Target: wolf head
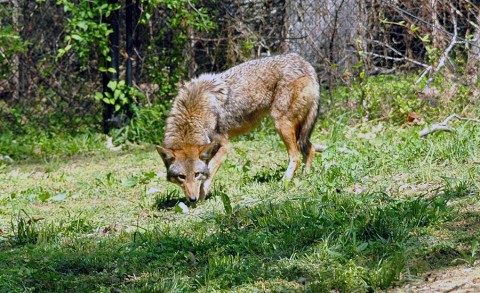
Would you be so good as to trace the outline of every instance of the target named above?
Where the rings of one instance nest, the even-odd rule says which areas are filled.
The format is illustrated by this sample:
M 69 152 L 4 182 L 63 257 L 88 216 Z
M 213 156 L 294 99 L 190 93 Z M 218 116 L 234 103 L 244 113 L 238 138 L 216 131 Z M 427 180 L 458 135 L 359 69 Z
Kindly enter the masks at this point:
M 208 167 L 208 163 L 213 156 L 216 149 L 218 148 L 217 143 L 213 142 L 203 146 L 187 146 L 177 150 L 158 146 L 156 148 L 167 168 L 167 180 L 178 185 L 182 188 L 187 199 L 191 202 L 195 202 L 205 195 L 201 191 L 204 181 L 207 180 L 210 174 Z

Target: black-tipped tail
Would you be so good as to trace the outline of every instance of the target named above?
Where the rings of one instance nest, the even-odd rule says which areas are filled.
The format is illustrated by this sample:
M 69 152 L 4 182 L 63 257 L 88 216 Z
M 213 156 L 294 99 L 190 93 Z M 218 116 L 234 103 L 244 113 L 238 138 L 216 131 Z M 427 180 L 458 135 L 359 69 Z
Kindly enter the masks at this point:
M 310 151 L 312 144 L 310 140 L 311 135 L 318 117 L 318 113 L 319 107 L 316 102 L 310 110 L 306 118 L 299 126 L 297 130 L 297 145 L 303 156 L 307 157 Z

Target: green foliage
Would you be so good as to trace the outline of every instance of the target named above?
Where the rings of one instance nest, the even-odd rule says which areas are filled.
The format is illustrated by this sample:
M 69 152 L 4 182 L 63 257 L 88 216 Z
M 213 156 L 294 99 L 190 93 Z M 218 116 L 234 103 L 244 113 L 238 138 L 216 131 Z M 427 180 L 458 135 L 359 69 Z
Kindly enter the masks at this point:
M 26 212 L 22 210 L 19 214 L 16 219 L 11 221 L 11 226 L 13 233 L 12 241 L 16 244 L 20 245 L 31 244 L 36 244 L 39 240 L 40 232 L 39 232 L 36 224 L 36 220 L 30 217 Z
M 12 26 L 2 26 L 0 29 L 0 79 L 9 79 L 12 73 L 12 70 L 18 70 L 18 68 L 12 68 L 13 64 L 11 62 L 15 55 L 25 51 L 28 44 L 28 42 L 23 41 L 16 31 L 14 30 Z M 3 13 L 3 10 L 0 10 L 0 18 Z
M 125 127 L 118 129 L 113 129 L 110 134 L 113 138 L 114 144 L 120 144 L 128 141 L 138 143 L 160 143 L 163 137 L 164 128 L 169 106 L 168 101 L 163 104 L 159 104 L 151 107 L 139 108 L 141 109 L 135 108 L 133 117 Z
M 145 66 L 148 67 L 149 77 L 154 83 L 159 85 L 159 96 L 166 98 L 172 98 L 176 93 L 177 87 L 179 83 L 185 76 L 188 71 L 188 67 L 190 63 L 190 54 L 186 54 L 190 49 L 190 33 L 206 31 L 213 29 L 216 25 L 208 14 L 206 8 L 200 7 L 199 1 L 179 0 L 155 0 L 153 1 L 144 1 L 143 3 L 145 10 L 140 21 L 141 23 L 146 24 L 150 21 L 152 14 L 159 10 L 165 10 L 165 17 L 156 36 L 153 36 L 151 43 L 147 48 Z M 159 50 L 157 44 L 166 42 L 169 48 L 162 48 Z
M 120 4 L 113 4 L 106 0 L 81 1 L 77 2 L 66 0 L 58 0 L 56 5 L 62 5 L 67 16 L 66 30 L 68 33 L 64 40 L 66 46 L 59 49 L 57 57 L 58 59 L 71 50 L 74 50 L 77 55 L 80 62 L 85 66 L 91 56 L 98 52 L 105 59 L 110 61 L 109 52 L 110 51 L 108 37 L 112 30 L 105 21 L 105 18 L 109 16 L 112 12 L 121 8 Z
M 479 261 L 478 259 L 479 259 L 478 255 L 480 252 L 480 248 L 479 243 L 480 242 L 476 241 L 471 245 L 471 247 L 469 251 L 462 251 L 460 252 L 462 256 L 461 258 L 458 258 L 454 260 L 454 262 L 459 263 L 464 263 L 471 267 L 472 267 L 476 266 Z
M 156 195 L 154 202 L 152 206 L 154 209 L 159 210 L 171 209 L 177 206 L 178 206 L 179 201 L 180 202 L 185 199 L 184 198 L 178 191 L 179 190 L 167 190 L 166 192 L 162 193 Z
M 209 18 L 207 9 L 203 7 L 197 7 L 194 5 L 200 5 L 198 0 L 193 1 L 183 0 L 146 0 L 141 2 L 144 6 L 145 10 L 140 21 L 143 24 L 147 24 L 150 20 L 153 12 L 160 6 L 165 7 L 171 13 L 166 20 L 169 25 L 173 28 L 180 28 L 188 26 L 192 26 L 195 31 L 206 31 L 214 27 L 215 23 Z M 181 43 L 187 37 L 185 32 L 178 41 Z
M 106 85 L 110 90 L 103 93 L 97 92 L 95 94 L 95 99 L 104 103 L 114 106 L 114 111 L 117 112 L 128 107 L 135 108 L 142 98 L 144 98 L 143 94 L 134 87 L 127 86 L 125 80 L 116 81 L 112 80 Z
M 92 223 L 81 213 L 76 214 L 67 210 L 61 221 L 56 222 L 50 221 L 46 221 L 42 218 L 35 218 L 29 215 L 26 211 L 22 209 L 18 213 L 16 217 L 11 222 L 11 230 L 14 232 L 8 240 L 14 245 L 41 244 L 51 243 L 57 241 L 59 237 L 63 237 L 80 233 L 88 233 L 92 231 L 94 227 Z
M 185 53 L 189 48 L 190 31 L 205 31 L 214 27 L 214 23 L 210 19 L 205 8 L 197 7 L 197 1 L 161 0 L 155 1 L 142 1 L 139 23 L 146 26 L 150 24 L 152 15 L 160 10 L 165 13 L 164 24 L 159 25 L 160 30 L 151 40 L 151 44 L 146 46 L 145 59 L 141 61 L 150 76 L 143 77 L 153 83 L 159 85 L 159 96 L 168 98 L 174 96 L 179 82 L 185 75 L 188 69 L 189 61 Z M 106 0 L 82 1 L 78 3 L 67 0 L 58 0 L 56 5 L 62 5 L 67 16 L 67 22 L 66 27 L 67 35 L 64 40 L 65 46 L 58 51 L 57 58 L 61 57 L 70 51 L 74 51 L 78 59 L 84 67 L 94 55 L 99 60 L 99 64 L 103 64 L 103 60 L 110 60 L 109 36 L 112 32 L 112 28 L 106 22 L 106 18 L 113 12 L 122 9 L 121 3 L 113 4 Z M 127 87 L 123 81 L 112 81 L 107 85 L 112 92 L 96 93 L 95 99 L 114 106 L 114 110 L 119 111 L 137 103 L 141 97 L 140 93 L 133 88 Z M 99 69 L 102 72 L 112 72 L 116 70 L 101 65 Z M 168 48 L 162 47 L 160 52 L 157 51 L 159 43 L 169 43 Z
M 32 129 L 30 125 L 24 128 L 24 132 L 19 134 L 11 131 L 7 131 L 0 133 L 0 154 L 9 155 L 16 161 L 28 158 L 51 158 L 57 156 L 84 154 L 96 150 L 104 148 L 105 140 L 103 136 L 97 133 L 91 132 L 82 132 L 72 133 L 66 132 L 60 133 L 43 131 L 38 129 Z
M 147 184 L 155 177 L 155 173 L 153 172 L 145 172 L 139 175 L 132 175 L 126 178 L 121 181 L 121 185 L 129 188 L 134 187 L 139 184 L 143 184 L 143 185 Z
M 344 86 L 337 87 L 334 91 L 335 99 L 334 103 L 345 104 L 353 104 L 357 118 L 364 117 L 371 119 L 386 117 L 394 118 L 398 121 L 400 119 L 404 121 L 407 113 L 411 111 L 420 111 L 421 102 L 416 96 L 417 90 L 413 85 L 415 81 L 414 76 L 400 77 L 392 75 L 380 75 L 361 79 L 357 82 L 353 83 L 350 87 Z

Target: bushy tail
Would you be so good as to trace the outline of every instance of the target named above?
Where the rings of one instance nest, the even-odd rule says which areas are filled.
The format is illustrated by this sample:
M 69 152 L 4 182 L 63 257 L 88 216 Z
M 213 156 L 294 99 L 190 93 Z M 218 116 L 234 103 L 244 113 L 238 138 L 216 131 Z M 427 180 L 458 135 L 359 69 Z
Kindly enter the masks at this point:
M 310 137 L 312 133 L 319 114 L 318 95 L 319 95 L 318 88 L 315 88 L 314 95 L 315 93 L 315 102 L 306 117 L 304 121 L 298 126 L 297 131 L 297 144 L 300 150 L 304 157 L 307 157 L 310 151 L 312 144 L 310 141 Z

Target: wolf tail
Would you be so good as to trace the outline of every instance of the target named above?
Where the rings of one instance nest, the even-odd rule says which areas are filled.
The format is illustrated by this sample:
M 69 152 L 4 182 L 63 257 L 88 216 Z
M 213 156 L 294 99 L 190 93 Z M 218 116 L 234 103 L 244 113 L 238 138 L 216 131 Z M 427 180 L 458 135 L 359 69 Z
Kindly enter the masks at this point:
M 312 133 L 319 114 L 319 87 L 317 82 L 313 87 L 311 94 L 314 95 L 314 99 L 315 101 L 307 115 L 305 119 L 298 125 L 296 133 L 297 133 L 297 145 L 303 156 L 307 157 L 313 144 L 310 141 L 310 137 Z

